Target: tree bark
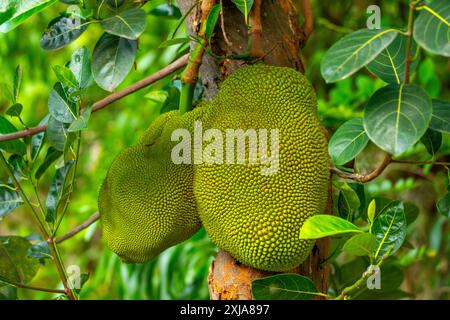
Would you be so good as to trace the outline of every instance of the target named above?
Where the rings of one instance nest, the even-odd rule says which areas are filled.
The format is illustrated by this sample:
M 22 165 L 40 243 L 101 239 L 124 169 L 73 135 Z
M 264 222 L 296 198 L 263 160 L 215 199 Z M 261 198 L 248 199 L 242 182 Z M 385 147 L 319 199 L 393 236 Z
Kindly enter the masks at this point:
M 300 51 L 307 39 L 307 35 L 299 24 L 299 16 L 298 11 L 291 0 L 261 0 L 261 25 L 262 33 L 258 35 L 259 47 L 263 52 L 262 60 L 267 64 L 294 68 L 303 73 L 304 67 L 300 57 Z M 249 300 L 253 299 L 251 291 L 251 280 L 275 274 L 271 272 L 265 272 L 245 266 L 236 261 L 227 253 L 221 250 L 210 267 L 208 281 L 211 300 Z M 243 15 L 230 0 L 223 0 L 223 14 L 219 19 L 211 45 L 213 52 L 217 55 L 245 54 L 250 52 L 249 43 L 249 33 Z M 246 64 L 245 60 L 218 60 L 205 53 L 200 70 L 200 77 L 204 86 L 206 99 L 209 100 L 215 97 L 222 81 L 236 69 Z M 290 271 L 290 273 L 297 273 L 305 275 L 311 278 L 321 292 L 327 292 L 327 285 L 329 268 L 325 261 L 329 253 L 329 239 L 322 239 L 316 242 L 311 255 L 302 265 Z M 201 14 L 199 5 L 192 10 L 187 20 L 187 25 L 191 35 L 195 37 L 199 27 Z M 187 12 L 198 0 L 177 0 L 182 12 Z M 331 207 L 331 201 L 329 201 L 328 212 Z

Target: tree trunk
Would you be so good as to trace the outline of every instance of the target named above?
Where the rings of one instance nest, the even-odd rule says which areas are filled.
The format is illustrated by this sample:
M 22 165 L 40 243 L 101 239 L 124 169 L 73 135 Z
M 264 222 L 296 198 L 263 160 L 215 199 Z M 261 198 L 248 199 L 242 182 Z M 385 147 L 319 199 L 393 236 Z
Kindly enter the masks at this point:
M 271 65 L 292 67 L 304 73 L 304 67 L 300 57 L 300 50 L 306 42 L 307 36 L 303 28 L 299 27 L 299 17 L 297 9 L 290 0 L 261 0 L 261 25 L 262 29 L 260 45 L 263 52 L 262 58 L 265 63 Z M 211 299 L 216 300 L 252 300 L 251 281 L 255 279 L 275 274 L 271 272 L 265 272 L 245 266 L 236 261 L 227 253 L 221 250 L 210 267 L 208 281 Z M 248 45 L 250 36 L 243 15 L 230 0 L 223 0 L 223 14 L 219 18 L 211 44 L 213 52 L 218 55 L 242 54 L 249 53 Z M 204 86 L 206 99 L 209 100 L 215 97 L 222 81 L 234 70 L 244 65 L 247 61 L 226 59 L 220 61 L 205 53 L 200 70 L 200 77 Z M 329 253 L 329 239 L 322 239 L 316 242 L 311 255 L 303 264 L 289 272 L 302 274 L 311 278 L 321 292 L 327 292 L 327 284 L 329 269 L 325 261 Z M 192 10 L 187 20 L 187 25 L 191 33 L 195 37 L 200 24 L 200 5 Z M 181 11 L 186 12 L 198 1 L 194 0 L 178 0 Z

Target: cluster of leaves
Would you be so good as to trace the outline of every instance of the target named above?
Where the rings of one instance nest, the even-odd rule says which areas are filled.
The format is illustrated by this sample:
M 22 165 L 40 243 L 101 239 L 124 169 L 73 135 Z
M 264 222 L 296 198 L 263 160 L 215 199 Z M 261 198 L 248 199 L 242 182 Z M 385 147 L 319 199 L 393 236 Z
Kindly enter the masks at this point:
M 362 118 L 352 118 L 341 125 L 331 138 L 329 144 L 329 153 L 334 164 L 342 170 L 347 171 L 346 165 L 357 157 L 366 147 L 370 140 L 384 151 L 397 157 L 412 149 L 418 142 L 422 143 L 433 159 L 442 144 L 442 134 L 450 133 L 450 103 L 438 100 L 432 100 L 426 90 L 417 84 L 411 84 L 406 72 L 412 74 L 419 65 L 421 48 L 431 53 L 450 57 L 448 34 L 450 30 L 450 2 L 435 1 L 427 4 L 410 3 L 420 13 L 414 23 L 412 36 L 406 32 L 391 28 L 372 30 L 364 29 L 352 32 L 337 41 L 325 54 L 321 62 L 322 77 L 330 83 L 346 79 L 364 67 L 387 84 L 374 92 L 365 105 Z M 412 249 L 412 245 L 405 241 L 407 228 L 418 216 L 419 209 L 412 203 L 382 198 L 368 199 L 364 183 L 348 183 L 333 179 L 333 211 L 336 215 L 316 215 L 307 220 L 302 228 L 300 237 L 304 239 L 317 239 L 330 236 L 340 237 L 336 248 L 330 259 L 342 252 L 358 258 L 341 267 L 333 260 L 335 271 L 334 283 L 329 293 L 320 293 L 310 279 L 303 276 L 287 274 L 260 279 L 253 282 L 253 293 L 256 299 L 312 299 L 317 295 L 329 298 L 402 298 L 410 295 L 398 289 L 403 280 L 403 273 L 394 255 L 402 246 Z M 381 275 L 382 289 L 370 291 L 364 286 L 350 289 L 352 294 L 338 295 L 347 287 L 366 276 L 373 273 L 372 266 L 379 264 L 386 259 Z M 439 212 L 446 217 L 450 217 L 450 194 L 448 193 L 435 204 Z M 351 275 L 346 269 L 353 270 Z M 406 63 L 410 57 L 411 63 Z

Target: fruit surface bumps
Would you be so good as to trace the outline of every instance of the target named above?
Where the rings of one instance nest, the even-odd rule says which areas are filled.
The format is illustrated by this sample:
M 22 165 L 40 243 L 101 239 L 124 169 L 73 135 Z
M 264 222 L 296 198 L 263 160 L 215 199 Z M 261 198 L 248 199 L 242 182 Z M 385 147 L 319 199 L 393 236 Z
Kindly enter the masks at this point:
M 171 134 L 174 129 L 185 128 L 191 130 L 193 121 L 200 116 L 201 110 L 198 109 L 180 116 L 177 111 L 166 113 L 157 118 L 142 136 L 138 144 L 127 149 L 120 153 L 113 162 L 103 183 L 99 195 L 99 209 L 103 231 L 103 236 L 110 248 L 126 262 L 139 263 L 148 261 L 169 247 L 190 238 L 201 226 L 193 193 L 193 166 L 184 164 L 174 165 L 171 159 L 171 150 L 176 142 L 171 142 Z
M 268 165 L 254 164 L 203 164 L 195 166 L 194 192 L 197 200 L 201 220 L 212 241 L 220 248 L 228 252 L 241 263 L 259 269 L 271 271 L 286 271 L 302 263 L 309 255 L 314 241 L 300 239 L 300 229 L 306 218 L 318 213 L 323 213 L 326 205 L 329 174 L 329 161 L 325 139 L 316 112 L 316 99 L 312 86 L 305 77 L 293 69 L 260 65 L 240 68 L 225 80 L 217 96 L 208 107 L 208 111 L 203 118 L 203 129 L 216 128 L 221 129 L 223 137 L 226 128 L 279 130 L 279 167 L 277 173 L 270 175 L 262 175 L 260 169 Z

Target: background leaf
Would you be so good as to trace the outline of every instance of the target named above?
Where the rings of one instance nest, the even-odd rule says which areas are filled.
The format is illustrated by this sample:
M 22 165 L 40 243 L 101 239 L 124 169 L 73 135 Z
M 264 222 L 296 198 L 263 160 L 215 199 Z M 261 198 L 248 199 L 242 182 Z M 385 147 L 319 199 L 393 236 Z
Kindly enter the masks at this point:
M 344 219 L 335 216 L 319 214 L 311 217 L 306 220 L 303 225 L 301 229 L 300 236 L 301 239 L 317 239 L 325 237 L 330 236 L 347 233 L 360 233 L 362 232 L 357 226 L 350 222 Z
M 436 205 L 439 212 L 444 216 L 448 218 L 450 218 L 450 192 L 448 192 L 443 198 L 439 199 Z
M 423 6 L 421 11 L 414 24 L 414 30 L 413 35 L 418 44 L 431 53 L 438 54 L 448 57 L 450 57 L 450 1 L 434 1 Z
M 207 18 L 206 23 L 205 36 L 207 40 L 208 38 L 208 43 L 210 43 L 212 34 L 213 34 L 216 25 L 218 20 L 221 8 L 221 4 L 219 3 L 215 5 L 214 5 L 212 9 L 210 11 Z
M 249 13 L 250 12 L 254 2 L 254 0 L 231 0 L 241 12 L 244 16 L 245 20 L 246 25 Z
M 86 20 L 79 15 L 75 13 L 69 13 L 67 12 L 54 19 L 50 22 L 47 28 L 41 36 L 40 43 L 42 49 L 49 50 L 55 50 L 63 47 L 75 40 L 87 29 Z
M 450 103 L 438 100 L 432 99 L 432 108 L 433 108 L 431 121 L 430 122 L 430 127 L 434 130 L 439 131 L 445 133 L 450 133 Z
M 429 154 L 434 157 L 435 155 L 439 150 L 442 144 L 442 135 L 440 132 L 432 130 L 433 129 L 428 129 L 422 137 L 420 141 L 424 144 Z
M 398 35 L 389 46 L 385 49 L 372 61 L 367 66 L 367 68 L 378 77 L 387 83 L 396 84 L 402 83 L 404 79 L 406 59 L 407 38 L 402 35 Z M 410 73 L 414 71 L 418 64 L 419 60 L 417 56 L 412 62 L 410 66 Z M 411 53 L 414 58 L 417 51 L 417 44 L 413 41 Z
M 368 233 L 364 233 L 360 234 L 356 234 L 346 241 L 342 249 L 343 251 L 347 252 L 356 256 L 367 256 L 372 254 L 377 247 L 377 241 L 376 237 L 372 234 Z
M 54 222 L 56 219 L 57 209 L 60 202 L 62 198 L 65 182 L 66 177 L 69 171 L 73 164 L 73 160 L 69 160 L 63 167 L 58 169 L 55 174 L 53 181 L 50 187 L 46 201 L 46 206 L 47 210 L 46 219 L 44 219 L 48 222 Z
M 361 29 L 345 36 L 332 45 L 330 49 L 325 54 L 321 62 L 321 72 L 324 79 L 329 83 L 341 80 L 351 75 L 370 62 L 396 38 L 397 32 L 393 29 L 385 29 L 375 30 Z
M 12 140 L 10 141 L 0 142 L 0 149 L 9 153 L 23 155 L 26 153 L 26 147 L 25 143 L 21 140 Z M 0 116 L 0 134 L 6 134 L 16 132 L 17 130 L 7 119 L 2 116 Z
M 87 129 L 93 105 L 91 104 L 86 107 L 84 111 L 75 121 L 71 123 L 70 127 L 68 128 L 68 132 L 76 132 L 78 131 Z
M 64 66 L 57 65 L 53 67 L 53 70 L 55 74 L 58 79 L 63 85 L 68 87 L 75 88 L 79 86 L 78 83 L 77 78 L 76 80 L 75 76 L 70 69 Z
M 412 147 L 423 135 L 427 129 L 431 119 L 432 108 L 431 101 L 426 92 L 420 87 L 416 85 L 401 85 L 391 84 L 376 91 L 369 101 L 364 111 L 364 127 L 366 132 L 370 139 L 382 149 L 394 155 L 398 155 Z
M 0 220 L 15 209 L 23 204 L 23 201 L 20 195 L 17 191 L 12 190 L 9 188 L 4 186 L 0 186 Z
M 281 274 L 254 280 L 252 282 L 252 291 L 253 295 L 256 300 L 312 300 L 320 293 L 310 278 L 296 274 Z
M 50 93 L 48 103 L 48 107 L 50 115 L 55 119 L 60 122 L 67 123 L 71 123 L 75 119 L 74 116 L 76 113 L 76 105 L 71 102 L 64 89 L 61 83 L 57 82 Z
M 87 47 L 83 46 L 78 49 L 73 53 L 70 61 L 68 66 L 74 75 L 79 85 L 79 88 L 82 89 L 88 87 L 92 82 L 91 64 L 90 57 L 90 53 Z
M 97 43 L 94 50 L 92 60 L 92 72 L 95 80 L 99 86 L 106 90 L 111 91 L 115 89 L 123 80 L 132 68 L 134 61 L 137 48 L 137 42 L 134 40 L 130 40 L 104 33 Z
M 359 117 L 348 121 L 341 125 L 331 138 L 329 143 L 328 150 L 331 157 L 335 165 L 343 165 L 356 157 L 365 147 L 369 140 L 364 130 L 363 121 Z
M 63 153 L 53 147 L 48 147 L 46 155 L 43 161 L 36 171 L 35 175 L 35 179 L 40 179 L 40 178 L 45 172 L 49 167 L 51 165 L 63 155 Z
M 30 282 L 36 274 L 39 268 L 39 260 L 27 256 L 28 250 L 31 246 L 30 242 L 24 238 L 16 236 L 0 236 L 0 281 L 5 281 L 24 285 Z
M 67 130 L 69 126 L 70 125 L 59 121 L 52 117 L 50 117 L 48 121 L 48 127 L 46 132 L 48 141 L 55 149 L 60 151 L 64 151 L 64 148 L 68 134 Z
M 116 16 L 115 16 L 102 20 L 101 24 L 104 30 L 109 33 L 115 35 L 132 40 L 136 40 L 144 31 L 146 26 L 146 13 L 141 9 L 132 9 L 120 13 Z

